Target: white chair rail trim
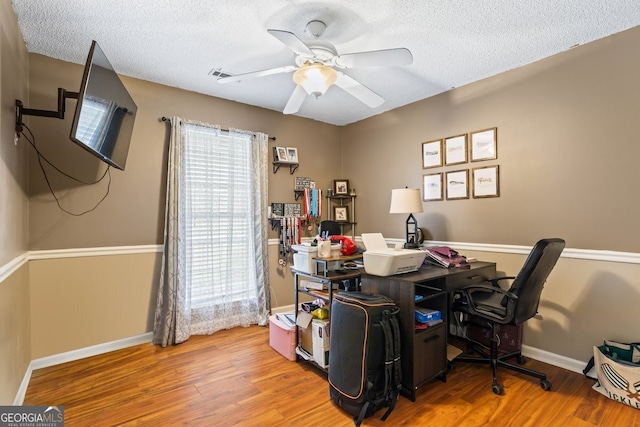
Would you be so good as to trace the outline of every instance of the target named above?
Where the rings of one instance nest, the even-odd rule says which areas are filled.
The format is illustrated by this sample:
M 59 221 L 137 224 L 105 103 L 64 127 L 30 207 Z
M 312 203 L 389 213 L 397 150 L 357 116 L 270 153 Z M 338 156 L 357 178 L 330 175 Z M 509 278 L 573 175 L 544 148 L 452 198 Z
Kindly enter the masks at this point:
M 100 247 L 28 251 L 18 256 L 6 264 L 0 267 L 0 284 L 27 261 L 38 260 L 84 257 L 157 253 L 162 253 L 163 245 L 139 245 L 134 246 Z M 630 264 L 640 264 L 640 253 L 599 250 L 565 248 L 561 257 L 596 261 L 625 263 Z M 448 245 L 460 251 L 472 251 L 527 255 L 533 247 L 527 246 L 461 242 L 435 241 L 426 241 L 423 246 Z M 386 242 L 391 245 L 404 242 L 403 239 L 386 238 Z M 269 246 L 278 245 L 278 239 L 269 239 Z M 361 239 L 357 236 L 356 241 L 361 244 Z M 304 239 L 309 241 L 312 239 Z

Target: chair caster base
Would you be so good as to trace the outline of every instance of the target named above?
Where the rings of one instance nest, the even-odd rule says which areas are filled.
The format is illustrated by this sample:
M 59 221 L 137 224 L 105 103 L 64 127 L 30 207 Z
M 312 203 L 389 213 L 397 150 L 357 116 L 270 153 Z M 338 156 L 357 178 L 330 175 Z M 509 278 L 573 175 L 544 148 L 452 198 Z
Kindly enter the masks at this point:
M 540 384 L 542 389 L 545 391 L 550 391 L 552 387 L 552 383 L 547 380 L 541 380 Z
M 498 395 L 502 395 L 504 390 L 502 385 L 498 384 L 499 383 L 496 383 L 492 384 L 492 390 L 494 394 Z

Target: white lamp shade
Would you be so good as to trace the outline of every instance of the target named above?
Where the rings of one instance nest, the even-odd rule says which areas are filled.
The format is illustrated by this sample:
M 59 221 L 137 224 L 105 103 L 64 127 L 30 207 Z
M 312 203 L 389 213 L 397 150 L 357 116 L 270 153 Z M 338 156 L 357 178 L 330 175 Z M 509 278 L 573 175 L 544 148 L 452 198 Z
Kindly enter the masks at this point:
M 305 90 L 309 94 L 317 98 L 325 93 L 328 88 L 337 81 L 337 73 L 333 68 L 317 63 L 310 64 L 307 64 L 299 68 L 293 75 L 293 80 Z
M 401 189 L 392 189 L 390 209 L 389 213 L 418 213 L 423 212 L 423 208 L 420 189 L 406 188 Z

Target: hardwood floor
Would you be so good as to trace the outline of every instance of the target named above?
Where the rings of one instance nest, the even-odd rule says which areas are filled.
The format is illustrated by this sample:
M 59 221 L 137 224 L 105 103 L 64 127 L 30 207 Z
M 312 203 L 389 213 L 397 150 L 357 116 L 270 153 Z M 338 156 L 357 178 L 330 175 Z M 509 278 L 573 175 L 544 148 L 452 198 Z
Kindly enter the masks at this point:
M 352 418 L 331 403 L 325 374 L 304 362 L 290 362 L 270 347 L 268 328 L 255 326 L 218 332 L 210 336 L 195 336 L 183 344 L 166 348 L 146 344 L 34 371 L 24 401 L 24 405 L 64 405 L 66 426 L 113 426 L 120 425 L 165 426 L 185 425 L 194 426 L 353 426 Z M 403 396 L 386 422 L 379 420 L 382 411 L 364 421 L 363 426 L 613 426 L 640 426 L 640 411 L 609 400 L 591 389 L 593 382 L 579 374 L 529 359 L 526 366 L 545 371 L 553 385 L 551 392 L 541 390 L 538 380 L 519 374 L 504 371 L 499 375 L 506 392 L 502 397 L 491 393 L 490 369 L 485 366 L 459 363 L 449 375 L 446 383 L 436 380 L 419 389 L 415 404 Z

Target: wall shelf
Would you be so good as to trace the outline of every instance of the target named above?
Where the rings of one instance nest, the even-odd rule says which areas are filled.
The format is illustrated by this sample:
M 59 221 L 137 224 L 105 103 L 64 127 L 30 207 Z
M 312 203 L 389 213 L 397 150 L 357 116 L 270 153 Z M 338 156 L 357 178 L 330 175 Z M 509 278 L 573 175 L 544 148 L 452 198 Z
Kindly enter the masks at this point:
M 273 164 L 273 172 L 274 174 L 279 170 L 281 166 L 286 166 L 288 165 L 290 170 L 290 174 L 293 174 L 297 169 L 300 163 L 282 162 L 274 161 Z
M 335 221 L 340 225 L 343 236 L 344 234 L 344 227 L 350 227 L 352 240 L 355 238 L 356 213 L 355 210 L 355 202 L 356 194 L 350 195 L 341 195 L 327 196 L 327 219 L 330 220 Z M 348 207 L 348 221 L 337 221 L 333 217 L 333 209 L 335 206 Z

